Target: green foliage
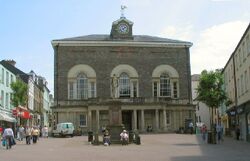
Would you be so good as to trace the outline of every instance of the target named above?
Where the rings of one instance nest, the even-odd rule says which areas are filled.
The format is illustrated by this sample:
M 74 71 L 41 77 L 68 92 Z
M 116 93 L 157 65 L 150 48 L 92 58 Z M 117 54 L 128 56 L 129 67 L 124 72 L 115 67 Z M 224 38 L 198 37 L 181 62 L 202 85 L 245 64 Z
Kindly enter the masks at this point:
M 202 71 L 200 78 L 199 84 L 197 90 L 198 95 L 196 99 L 196 100 L 200 101 L 204 103 L 209 107 L 214 108 L 218 108 L 219 106 L 220 105 L 227 100 L 226 94 L 225 93 L 222 87 L 224 82 L 222 74 L 220 69 L 218 69 L 214 71 L 205 71 L 207 70 Z
M 27 105 L 27 92 L 28 88 L 27 84 L 26 84 L 22 81 L 18 79 L 17 78 L 16 82 L 12 82 L 11 85 L 12 91 L 13 89 L 13 94 L 12 103 L 14 106 L 15 107 L 19 106 L 19 105 L 23 106 Z

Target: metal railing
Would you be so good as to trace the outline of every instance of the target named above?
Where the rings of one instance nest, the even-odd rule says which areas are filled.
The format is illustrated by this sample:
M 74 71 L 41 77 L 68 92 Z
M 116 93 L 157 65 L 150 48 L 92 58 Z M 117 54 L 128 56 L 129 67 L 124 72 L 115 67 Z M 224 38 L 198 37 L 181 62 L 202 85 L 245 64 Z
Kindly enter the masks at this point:
M 58 101 L 59 106 L 74 106 L 81 105 L 81 106 L 93 104 L 103 104 L 107 103 L 107 104 L 113 101 L 118 101 L 125 104 L 144 104 L 159 103 L 163 103 L 176 105 L 180 105 L 187 104 L 189 103 L 188 99 L 180 99 L 162 98 L 151 98 L 138 97 L 134 98 L 119 98 L 113 99 L 95 98 L 91 98 L 83 100 L 70 100 Z

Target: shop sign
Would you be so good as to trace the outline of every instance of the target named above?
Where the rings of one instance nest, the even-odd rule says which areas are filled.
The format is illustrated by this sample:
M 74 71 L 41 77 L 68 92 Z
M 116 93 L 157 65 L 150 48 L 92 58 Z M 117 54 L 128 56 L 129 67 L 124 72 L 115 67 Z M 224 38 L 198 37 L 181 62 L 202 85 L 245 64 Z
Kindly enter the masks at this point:
M 244 109 L 242 108 L 237 108 L 237 113 L 240 114 L 244 112 Z
M 234 110 L 229 112 L 231 116 L 232 116 L 236 115 L 236 111 Z
M 18 111 L 15 109 L 12 110 L 12 115 L 15 116 L 17 116 Z

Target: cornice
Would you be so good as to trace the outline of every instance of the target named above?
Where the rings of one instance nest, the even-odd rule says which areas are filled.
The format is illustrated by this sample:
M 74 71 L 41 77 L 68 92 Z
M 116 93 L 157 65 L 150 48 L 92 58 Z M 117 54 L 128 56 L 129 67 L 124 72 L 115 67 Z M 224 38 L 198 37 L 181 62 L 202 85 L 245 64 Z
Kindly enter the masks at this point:
M 51 42 L 53 47 L 58 46 L 101 46 L 99 47 L 106 46 L 121 46 L 138 47 L 171 47 L 176 48 L 180 47 L 181 48 L 186 47 L 190 48 L 193 44 L 188 42 L 178 43 L 159 42 L 142 42 L 126 41 L 120 42 L 122 41 L 66 41 L 54 40 Z

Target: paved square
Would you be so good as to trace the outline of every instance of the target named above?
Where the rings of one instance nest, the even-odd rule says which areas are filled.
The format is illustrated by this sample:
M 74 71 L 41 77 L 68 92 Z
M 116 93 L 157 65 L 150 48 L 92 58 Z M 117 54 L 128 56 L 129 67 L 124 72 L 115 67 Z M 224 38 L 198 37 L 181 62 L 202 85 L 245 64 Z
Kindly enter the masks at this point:
M 250 161 L 250 155 L 249 151 L 250 147 L 250 144 L 245 142 L 233 140 L 232 138 L 225 138 L 224 142 L 221 144 L 212 145 L 204 143 L 199 135 L 164 134 L 156 134 L 154 135 L 141 135 L 142 144 L 140 145 L 131 144 L 127 146 L 113 145 L 106 147 L 102 145 L 97 146 L 89 145 L 87 141 L 87 136 L 83 136 L 70 138 L 47 138 L 49 139 L 40 138 L 37 144 L 27 145 L 23 142 L 17 142 L 17 145 L 11 150 L 0 149 L 0 157 L 1 161 L 213 161 Z

